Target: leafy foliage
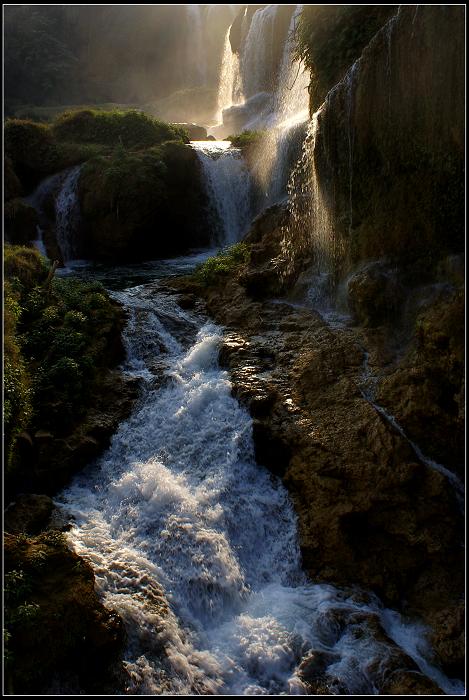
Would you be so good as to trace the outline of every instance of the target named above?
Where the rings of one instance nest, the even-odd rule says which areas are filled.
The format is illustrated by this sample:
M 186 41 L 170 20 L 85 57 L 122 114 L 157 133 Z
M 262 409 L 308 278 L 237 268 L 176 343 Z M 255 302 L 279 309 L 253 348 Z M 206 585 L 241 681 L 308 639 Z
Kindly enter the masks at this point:
M 7 459 L 7 474 L 16 468 L 15 443 L 20 432 L 34 428 L 50 429 L 57 433 L 68 430 L 87 410 L 92 390 L 99 378 L 99 370 L 109 360 L 109 346 L 120 317 L 118 309 L 110 300 L 101 284 L 96 282 L 86 283 L 75 279 L 55 278 L 47 285 L 47 265 L 35 249 L 5 245 L 5 436 Z
M 235 271 L 243 264 L 249 261 L 250 255 L 250 247 L 245 243 L 241 242 L 230 247 L 224 251 L 220 251 L 216 256 L 209 258 L 197 268 L 194 274 L 197 281 L 205 286 L 211 286 L 217 284 L 219 281 Z

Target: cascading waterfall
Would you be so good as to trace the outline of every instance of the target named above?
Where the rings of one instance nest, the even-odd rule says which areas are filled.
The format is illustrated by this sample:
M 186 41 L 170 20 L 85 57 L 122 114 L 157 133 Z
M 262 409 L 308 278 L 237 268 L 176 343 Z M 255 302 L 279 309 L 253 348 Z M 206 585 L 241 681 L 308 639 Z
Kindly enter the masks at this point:
M 79 257 L 80 253 L 80 240 L 79 235 L 80 211 L 78 193 L 78 182 L 81 170 L 81 166 L 76 166 L 69 171 L 64 180 L 55 202 L 56 222 L 56 237 L 62 256 L 64 263 Z
M 342 243 L 335 235 L 331 214 L 320 185 L 316 167 L 315 154 L 319 129 L 319 123 L 322 107 L 313 115 L 304 141 L 301 156 L 291 175 L 288 185 L 288 206 L 290 214 L 288 225 L 284 228 L 283 243 L 283 257 L 287 261 L 286 272 L 288 273 L 299 257 L 312 260 L 308 272 L 311 292 L 315 295 L 311 301 L 321 306 L 327 303 L 333 280 L 334 264 L 342 256 Z
M 246 98 L 267 91 L 271 92 L 274 78 L 272 73 L 273 55 L 274 23 L 278 7 L 277 5 L 269 5 L 264 8 L 257 10 L 254 14 L 241 53 L 241 70 L 243 89 Z
M 102 600 L 122 616 L 129 638 L 124 660 L 130 678 L 128 692 L 143 694 L 305 694 L 310 692 L 301 670 L 315 652 L 324 659 L 328 690 L 333 694 L 376 694 L 387 663 L 395 663 L 396 644 L 415 660 L 417 666 L 447 692 L 462 693 L 461 685 L 450 681 L 431 665 L 423 627 L 404 622 L 397 613 L 383 608 L 375 596 L 342 591 L 328 585 L 311 583 L 302 572 L 293 510 L 281 481 L 254 463 L 251 418 L 232 396 L 228 374 L 219 368 L 217 358 L 222 331 L 193 313 L 181 310 L 174 300 L 151 283 L 114 294 L 126 308 L 130 319 L 125 338 L 128 355 L 125 371 L 142 378 L 141 397 L 130 418 L 122 424 L 104 456 L 65 490 L 59 500 L 74 519 L 68 538 L 75 550 L 92 564 Z M 376 618 L 387 635 L 375 637 Z
M 274 100 L 274 107 L 266 126 L 270 127 L 262 144 L 257 161 L 254 174 L 264 194 L 266 206 L 273 203 L 286 194 L 286 187 L 291 168 L 298 156 L 298 142 L 304 138 L 304 124 L 309 120 L 309 75 L 303 63 L 294 60 L 295 30 L 303 5 L 298 5 L 293 13 L 284 49 Z
M 295 40 L 294 35 L 302 5 L 296 6 L 291 18 L 278 73 L 275 72 L 273 57 L 273 29 L 278 6 L 272 5 L 255 12 L 240 51 L 240 59 L 231 50 L 228 30 L 225 40 L 225 47 L 218 92 L 218 124 L 212 131 L 216 134 L 236 133 L 242 129 L 267 129 L 251 170 L 258 192 L 256 209 L 260 210 L 276 202 L 286 195 L 286 186 L 291 169 L 298 157 L 309 114 L 309 99 L 308 92 L 309 76 L 304 65 L 294 59 Z
M 234 105 L 238 105 L 244 101 L 244 96 L 242 92 L 239 57 L 231 50 L 230 37 L 230 27 L 226 32 L 219 80 L 217 102 L 217 113 L 216 120 L 218 125 L 223 122 L 223 110 L 228 108 Z
M 37 250 L 47 258 L 47 253 L 44 241 L 44 228 L 50 223 L 47 216 L 44 211 L 44 206 L 46 198 L 58 188 L 59 184 L 63 177 L 63 173 L 57 173 L 42 180 L 32 194 L 23 198 L 23 201 L 31 206 L 37 211 L 38 215 L 39 223 L 36 228 L 37 236 L 33 243 Z
M 198 157 L 201 164 L 208 195 L 217 219 L 217 225 L 221 230 L 218 243 L 225 246 L 235 243 L 240 240 L 247 231 L 251 220 L 251 182 L 250 175 L 239 149 L 231 147 L 230 141 L 202 141 L 191 143 L 197 152 Z

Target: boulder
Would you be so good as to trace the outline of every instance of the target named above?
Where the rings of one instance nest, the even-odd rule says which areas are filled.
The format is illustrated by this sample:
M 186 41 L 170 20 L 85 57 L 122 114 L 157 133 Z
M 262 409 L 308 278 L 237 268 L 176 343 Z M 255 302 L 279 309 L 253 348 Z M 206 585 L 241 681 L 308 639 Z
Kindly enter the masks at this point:
M 404 299 L 404 288 L 399 280 L 398 270 L 382 261 L 375 261 L 366 264 L 349 277 L 347 285 L 349 307 L 358 321 L 365 326 L 387 325 L 395 320 L 401 309 Z

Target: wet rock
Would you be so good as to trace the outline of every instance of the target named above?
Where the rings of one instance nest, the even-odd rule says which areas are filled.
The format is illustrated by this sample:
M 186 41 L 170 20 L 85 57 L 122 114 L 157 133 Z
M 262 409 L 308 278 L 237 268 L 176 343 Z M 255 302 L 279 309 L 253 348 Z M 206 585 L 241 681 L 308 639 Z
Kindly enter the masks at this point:
M 395 416 L 410 438 L 422 448 L 425 455 L 464 477 L 464 405 L 462 400 L 464 375 L 464 296 L 463 291 L 436 297 L 435 302 L 425 307 L 417 316 L 414 323 L 414 335 L 411 343 L 399 364 L 389 367 L 378 389 L 377 400 Z
M 357 320 L 365 326 L 372 326 L 390 323 L 395 319 L 402 306 L 404 295 L 404 288 L 399 282 L 397 270 L 381 262 L 372 262 L 353 274 L 348 281 L 348 299 L 350 307 Z
M 303 659 L 298 668 L 298 674 L 302 681 L 313 685 L 319 680 L 324 680 L 328 666 L 336 662 L 340 659 L 340 655 L 335 653 L 316 650 L 312 651 Z
M 432 626 L 434 631 L 430 639 L 431 644 L 446 674 L 450 677 L 456 677 L 464 680 L 465 672 L 465 609 L 464 600 L 457 603 L 436 613 L 430 620 Z

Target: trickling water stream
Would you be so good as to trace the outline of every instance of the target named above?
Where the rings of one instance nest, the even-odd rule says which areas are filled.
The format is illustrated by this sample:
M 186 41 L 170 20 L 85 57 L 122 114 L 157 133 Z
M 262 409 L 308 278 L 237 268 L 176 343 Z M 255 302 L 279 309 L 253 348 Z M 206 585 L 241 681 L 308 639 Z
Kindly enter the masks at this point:
M 397 651 L 394 641 L 412 657 L 423 672 L 435 679 L 448 693 L 462 690 L 429 665 L 423 627 L 403 622 L 397 613 L 384 609 L 374 596 L 311 583 L 302 572 L 294 514 L 282 482 L 254 462 L 251 418 L 232 396 L 228 373 L 219 368 L 217 357 L 223 331 L 194 312 L 184 311 L 154 282 L 112 293 L 130 313 L 125 338 L 128 356 L 124 370 L 142 379 L 141 397 L 129 419 L 120 426 L 108 451 L 61 494 L 60 502 L 75 519 L 68 537 L 74 548 L 92 564 L 103 601 L 122 616 L 129 636 L 124 662 L 130 675 L 128 692 L 143 694 L 305 694 L 309 691 L 303 675 L 314 650 L 325 659 L 327 684 L 332 694 L 376 693 L 383 669 Z M 387 634 L 376 639 L 373 621 L 377 617 Z

